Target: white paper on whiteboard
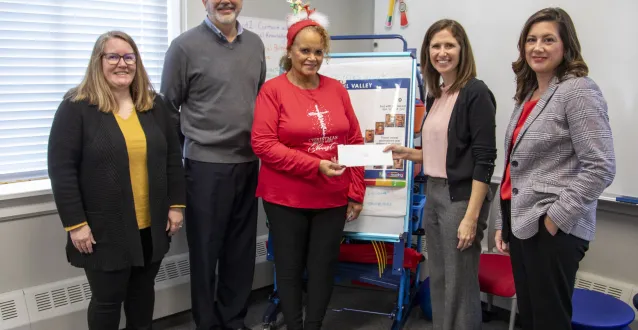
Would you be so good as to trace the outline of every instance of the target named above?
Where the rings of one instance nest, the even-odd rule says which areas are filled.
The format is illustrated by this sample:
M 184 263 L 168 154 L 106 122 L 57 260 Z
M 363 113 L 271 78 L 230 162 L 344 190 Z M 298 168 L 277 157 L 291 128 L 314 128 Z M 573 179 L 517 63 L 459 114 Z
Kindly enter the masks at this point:
M 283 20 L 277 20 L 255 17 L 248 17 L 240 15 L 237 19 L 244 28 L 258 34 L 264 45 L 265 50 L 266 70 L 266 81 L 278 76 L 281 74 L 279 64 L 281 57 L 287 53 L 287 23 Z
M 406 215 L 406 206 L 408 202 L 408 192 L 406 187 L 390 187 L 368 186 L 364 197 L 364 204 L 361 214 L 376 217 L 400 217 Z
M 393 235 L 400 236 L 404 231 L 404 217 L 400 216 L 390 217 L 385 217 L 364 215 L 360 215 L 358 219 L 346 223 L 344 230 L 345 234 L 356 233 L 376 234 L 385 235 Z
M 355 166 L 393 166 L 392 152 L 384 152 L 385 145 L 338 145 L 338 158 L 339 164 L 350 167 Z

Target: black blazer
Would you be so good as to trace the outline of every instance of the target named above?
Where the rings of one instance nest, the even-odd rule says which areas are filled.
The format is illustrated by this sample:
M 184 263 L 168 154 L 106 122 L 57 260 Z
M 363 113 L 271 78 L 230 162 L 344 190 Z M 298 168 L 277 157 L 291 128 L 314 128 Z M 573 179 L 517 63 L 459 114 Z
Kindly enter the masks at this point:
M 494 169 L 497 155 L 495 131 L 495 123 L 496 101 L 494 95 L 483 81 L 473 77 L 460 91 L 452 112 L 448 128 L 448 144 L 446 160 L 446 170 L 451 201 L 469 200 L 471 194 L 472 182 L 474 180 L 490 184 Z M 426 102 L 427 113 L 424 117 L 423 123 L 434 102 L 434 97 L 427 97 Z M 488 199 L 492 195 L 488 193 Z
M 143 250 L 135 212 L 126 144 L 114 114 L 100 112 L 97 106 L 84 102 L 73 102 L 65 99 L 60 105 L 54 117 L 48 143 L 48 169 L 55 202 L 64 227 L 69 227 L 87 221 L 96 243 L 92 254 L 83 255 L 73 245 L 68 234 L 66 250 L 68 260 L 73 266 L 108 271 L 144 265 Z M 185 204 L 185 180 L 180 151 L 179 141 L 168 113 L 168 108 L 158 94 L 155 98 L 154 108 L 146 112 L 137 113 L 147 141 L 147 157 L 149 184 L 149 202 L 151 218 L 151 230 L 153 246 L 152 262 L 161 260 L 169 249 L 170 239 L 166 231 L 169 205 Z

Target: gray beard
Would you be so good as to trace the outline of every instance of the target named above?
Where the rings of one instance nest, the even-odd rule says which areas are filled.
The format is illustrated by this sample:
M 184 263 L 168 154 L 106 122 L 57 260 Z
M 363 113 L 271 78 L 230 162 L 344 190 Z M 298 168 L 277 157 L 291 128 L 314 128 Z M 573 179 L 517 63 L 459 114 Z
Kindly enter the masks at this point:
M 239 13 L 238 13 L 236 9 L 235 10 L 232 14 L 228 15 L 222 15 L 218 13 L 216 9 L 213 5 L 209 3 L 206 7 L 208 14 L 211 19 L 213 18 L 218 22 L 222 24 L 230 24 L 234 23 Z
M 219 22 L 222 24 L 231 24 L 235 22 L 237 15 L 236 11 L 232 14 L 228 15 L 222 15 L 217 12 L 214 13 L 214 18 Z

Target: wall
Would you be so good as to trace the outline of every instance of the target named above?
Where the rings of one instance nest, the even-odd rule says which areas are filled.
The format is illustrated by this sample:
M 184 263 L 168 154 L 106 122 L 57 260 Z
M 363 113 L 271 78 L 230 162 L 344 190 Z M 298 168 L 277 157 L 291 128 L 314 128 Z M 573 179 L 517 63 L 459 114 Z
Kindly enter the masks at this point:
M 354 34 L 373 34 L 373 23 L 374 7 L 369 0 L 316 0 L 311 2 L 311 6 L 328 16 L 330 23 L 328 30 L 331 35 Z M 285 20 L 286 15 L 291 12 L 288 3 L 283 0 L 244 0 L 241 16 L 246 16 L 281 20 Z M 204 7 L 201 0 L 187 0 L 187 27 L 192 27 L 201 23 L 206 14 Z M 332 52 L 372 51 L 372 41 L 340 41 L 332 43 Z

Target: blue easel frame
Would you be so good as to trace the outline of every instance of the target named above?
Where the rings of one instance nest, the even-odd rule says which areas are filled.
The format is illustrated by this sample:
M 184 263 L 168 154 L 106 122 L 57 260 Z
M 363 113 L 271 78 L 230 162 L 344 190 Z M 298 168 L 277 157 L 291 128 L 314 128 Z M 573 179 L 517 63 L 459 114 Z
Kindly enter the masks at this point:
M 404 249 L 412 245 L 412 239 L 415 234 L 418 238 L 415 247 L 417 251 L 422 251 L 422 241 L 419 237 L 424 235 L 423 224 L 423 211 L 426 201 L 421 172 L 415 181 L 414 163 L 407 161 L 406 166 L 406 188 L 409 192 L 408 201 L 404 218 L 403 232 L 392 235 L 388 234 L 353 232 L 343 232 L 347 240 L 388 242 L 394 245 L 393 263 L 390 270 L 386 269 L 379 279 L 377 265 L 372 265 L 345 263 L 340 263 L 337 277 L 355 279 L 365 283 L 376 285 L 397 291 L 397 301 L 394 309 L 387 313 L 345 308 L 338 311 L 359 312 L 386 316 L 393 319 L 391 330 L 397 330 L 402 329 L 409 315 L 421 283 L 420 278 L 420 266 L 413 275 L 410 270 L 403 267 L 404 261 Z M 403 47 L 402 52 L 372 52 L 331 54 L 331 58 L 386 58 L 391 57 L 402 58 L 409 57 L 413 59 L 411 82 L 409 91 L 407 120 L 406 147 L 414 148 L 415 98 L 418 92 L 420 99 L 424 104 L 423 82 L 420 74 L 417 70 L 416 49 L 408 49 L 406 40 L 400 35 L 390 34 L 388 35 L 352 35 L 332 36 L 330 40 L 361 40 L 394 39 L 402 41 Z M 271 303 L 264 314 L 263 321 L 264 329 L 269 329 L 276 320 L 279 309 L 279 299 L 277 295 L 277 284 L 275 280 L 273 293 L 270 298 Z M 269 261 L 275 260 L 270 243 L 268 244 L 267 257 Z
M 403 233 L 396 235 L 389 235 L 369 233 L 343 233 L 347 238 L 362 241 L 378 241 L 394 243 L 394 251 L 392 269 L 385 271 L 380 280 L 374 268 L 365 271 L 366 266 L 340 265 L 339 270 L 339 275 L 356 279 L 363 282 L 397 290 L 398 294 L 396 306 L 392 312 L 385 314 L 376 312 L 348 309 L 352 311 L 385 315 L 393 318 L 392 330 L 401 329 L 407 320 L 416 294 L 420 285 L 420 267 L 418 267 L 415 274 L 411 274 L 409 270 L 403 268 L 404 258 L 404 248 L 411 246 L 413 234 L 420 236 L 424 235 L 422 217 L 425 200 L 423 193 L 423 182 L 415 186 L 413 162 L 406 162 L 406 187 L 410 189 L 404 222 Z M 414 60 L 412 65 L 411 86 L 409 91 L 406 142 L 406 146 L 410 148 L 414 147 L 415 96 L 418 94 L 424 103 L 423 90 L 423 82 L 417 68 L 416 50 L 408 48 L 407 43 L 403 37 L 395 34 L 389 35 L 357 35 L 333 36 L 331 40 L 362 40 L 393 39 L 400 40 L 403 45 L 402 52 L 371 52 L 332 54 L 330 58 L 385 58 L 392 57 L 401 58 L 410 57 Z M 417 251 L 422 251 L 422 239 L 417 239 Z M 414 285 L 411 285 L 411 275 L 414 275 Z

